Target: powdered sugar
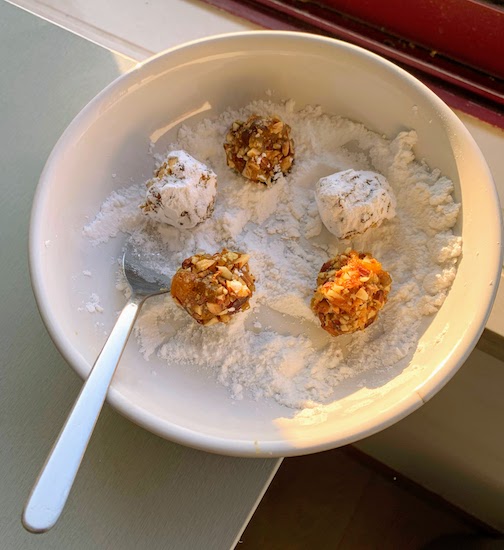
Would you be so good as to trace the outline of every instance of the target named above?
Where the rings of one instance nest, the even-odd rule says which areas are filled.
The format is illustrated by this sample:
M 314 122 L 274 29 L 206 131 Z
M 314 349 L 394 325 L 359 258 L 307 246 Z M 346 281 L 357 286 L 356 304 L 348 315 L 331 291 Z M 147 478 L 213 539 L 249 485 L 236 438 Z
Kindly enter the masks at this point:
M 225 246 L 251 254 L 250 267 L 258 280 L 249 311 L 238 314 L 228 326 L 200 327 L 167 296 L 153 299 L 146 304 L 135 329 L 140 350 L 146 359 L 155 356 L 181 368 L 209 369 L 220 383 L 228 387 L 233 397 L 273 398 L 288 407 L 301 408 L 328 402 L 337 384 L 367 369 L 386 369 L 409 357 L 416 348 L 423 316 L 432 314 L 442 305 L 456 272 L 456 262 L 461 250 L 461 240 L 451 232 L 460 207 L 452 201 L 453 182 L 414 158 L 412 150 L 416 140 L 415 132 L 402 132 L 392 142 L 366 129 L 362 124 L 323 114 L 317 106 L 297 111 L 292 100 L 280 105 L 258 101 L 238 111 L 228 110 L 215 119 L 208 119 L 192 127 L 183 125 L 170 149 L 183 149 L 213 170 L 218 178 L 214 216 L 191 230 L 147 222 L 138 207 L 144 194 L 144 183 L 117 190 L 106 200 L 95 220 L 83 230 L 97 245 L 122 232 L 129 233 L 147 251 L 154 252 L 155 267 L 171 277 L 184 259 L 197 252 L 213 253 Z M 319 268 L 330 257 L 342 251 L 350 244 L 336 239 L 322 226 L 314 195 L 315 184 L 321 177 L 348 169 L 377 171 L 386 177 L 397 197 L 397 216 L 349 242 L 356 250 L 370 251 L 393 277 L 390 298 L 376 322 L 361 333 L 335 338 L 323 332 L 309 306 Z M 253 112 L 264 116 L 276 114 L 290 125 L 297 150 L 293 171 L 269 189 L 247 182 L 227 167 L 222 146 L 227 130 L 235 119 L 245 120 Z
M 130 233 L 145 225 L 145 217 L 140 210 L 139 206 L 145 196 L 145 185 L 137 184 L 127 188 L 123 188 L 113 192 L 102 205 L 100 211 L 93 222 L 85 226 L 83 230 L 84 234 L 96 244 L 107 242 L 111 238 L 115 237 L 121 232 Z
M 103 308 L 100 304 L 100 300 L 99 296 L 95 293 L 92 293 L 89 298 L 88 302 L 85 304 L 83 309 L 85 308 L 86 311 L 90 313 L 101 313 L 103 312 Z

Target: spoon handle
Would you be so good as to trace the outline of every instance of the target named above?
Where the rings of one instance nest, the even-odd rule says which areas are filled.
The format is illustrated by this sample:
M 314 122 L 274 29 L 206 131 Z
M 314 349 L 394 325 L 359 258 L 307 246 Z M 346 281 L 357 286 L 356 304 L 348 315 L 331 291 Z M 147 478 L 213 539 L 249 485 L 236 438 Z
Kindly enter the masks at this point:
M 48 531 L 57 521 L 63 509 L 104 402 L 111 381 L 143 301 L 133 297 L 125 306 L 95 363 L 37 479 L 25 506 L 22 518 L 23 525 L 29 532 L 40 533 Z

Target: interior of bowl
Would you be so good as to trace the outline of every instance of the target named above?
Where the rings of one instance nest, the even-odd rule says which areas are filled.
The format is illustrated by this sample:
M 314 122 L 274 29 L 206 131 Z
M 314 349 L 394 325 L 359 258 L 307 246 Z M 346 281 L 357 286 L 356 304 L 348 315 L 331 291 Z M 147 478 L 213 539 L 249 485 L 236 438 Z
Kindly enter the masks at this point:
M 365 379 L 354 378 L 339 387 L 335 401 L 309 417 L 271 401 L 233 400 L 226 389 L 204 370 L 143 359 L 133 338 L 129 343 L 115 375 L 108 400 L 128 417 L 163 437 L 213 452 L 249 456 L 287 456 L 321 450 L 352 442 L 387 426 L 408 414 L 441 388 L 461 364 L 482 331 L 493 298 L 499 267 L 500 226 L 498 204 L 489 172 L 479 151 L 461 123 L 441 101 L 404 71 L 364 50 L 330 39 L 295 33 L 266 32 L 228 35 L 193 43 L 158 56 L 115 81 L 83 110 L 58 142 L 42 174 L 33 209 L 30 249 L 32 279 L 40 309 L 54 341 L 68 361 L 83 377 L 88 373 L 125 299 L 115 287 L 117 261 L 125 238 L 121 235 L 98 248 L 82 235 L 82 227 L 95 216 L 105 198 L 118 187 L 148 179 L 155 164 L 149 149 L 152 141 L 159 152 L 174 138 L 179 125 L 217 115 L 229 107 L 240 107 L 256 99 L 295 100 L 297 106 L 320 104 L 325 112 L 345 116 L 390 137 L 407 128 L 418 132 L 416 155 L 454 180 L 456 197 L 464 206 L 455 231 L 463 237 L 463 251 L 456 279 L 445 303 L 421 336 L 421 348 L 407 364 L 400 364 L 386 375 L 367 372 Z M 104 312 L 91 316 L 84 306 L 95 292 Z

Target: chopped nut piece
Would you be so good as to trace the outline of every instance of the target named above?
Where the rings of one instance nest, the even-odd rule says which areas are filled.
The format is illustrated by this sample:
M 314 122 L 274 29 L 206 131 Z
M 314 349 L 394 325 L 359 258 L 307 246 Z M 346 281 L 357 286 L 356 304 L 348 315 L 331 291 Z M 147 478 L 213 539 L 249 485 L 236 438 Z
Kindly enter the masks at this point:
M 233 252 L 228 252 L 226 255 L 226 259 L 228 259 L 232 261 L 236 260 L 239 256 L 240 255 Z
M 215 303 L 207 302 L 206 304 L 207 308 L 211 313 L 215 315 L 219 315 L 222 311 L 222 310 L 221 306 Z
M 290 135 L 290 126 L 282 122 L 277 116 L 267 117 L 262 117 L 258 115 L 252 115 L 246 122 L 238 121 L 234 122 L 226 137 L 225 149 L 228 166 L 236 170 L 248 179 L 268 185 L 275 183 L 282 173 L 286 174 L 291 168 L 294 158 L 294 145 Z
M 217 266 L 217 270 L 220 271 L 221 275 L 226 279 L 228 280 L 232 280 L 233 279 L 233 275 L 229 269 L 225 266 Z
M 361 286 L 355 295 L 358 298 L 364 301 L 365 301 L 369 298 L 368 293 Z
M 214 260 L 205 259 L 197 262 L 196 265 L 198 271 L 203 271 L 207 269 L 217 262 Z
M 236 266 L 241 267 L 249 261 L 250 257 L 250 255 L 248 254 L 243 254 L 235 261 L 235 265 L 238 265 Z
M 342 334 L 347 334 L 364 329 L 376 320 L 378 313 L 386 303 L 391 284 L 390 274 L 383 270 L 381 264 L 369 254 L 350 250 L 343 254 L 335 257 L 324 264 L 321 269 L 317 281 L 317 288 L 312 299 L 311 306 L 314 312 L 319 318 L 323 329 L 335 336 Z
M 227 281 L 226 284 L 227 288 L 238 296 L 242 297 L 244 296 L 248 296 L 250 293 L 250 291 L 246 285 L 237 280 L 233 280 L 231 281 Z
M 213 255 L 205 254 L 198 254 L 184 260 L 181 267 L 174 276 L 171 287 L 171 293 L 176 303 L 184 309 L 201 325 L 210 326 L 219 322 L 226 323 L 230 321 L 232 315 L 249 308 L 249 300 L 255 289 L 255 277 L 250 273 L 248 263 L 249 255 L 238 252 L 229 252 L 225 249 Z

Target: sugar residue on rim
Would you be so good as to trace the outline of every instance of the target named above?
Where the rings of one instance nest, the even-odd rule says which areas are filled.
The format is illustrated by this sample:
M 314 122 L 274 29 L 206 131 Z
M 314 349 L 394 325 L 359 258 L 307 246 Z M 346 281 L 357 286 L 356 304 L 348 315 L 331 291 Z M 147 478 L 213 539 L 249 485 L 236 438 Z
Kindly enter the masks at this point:
M 259 100 L 239 110 L 229 110 L 192 126 L 182 126 L 170 150 L 183 149 L 217 173 L 218 182 L 214 216 L 193 229 L 183 230 L 146 221 L 138 207 L 145 195 L 144 182 L 116 191 L 105 201 L 95 219 L 84 228 L 84 234 L 97 245 L 125 232 L 154 257 L 152 267 L 171 277 L 184 259 L 197 252 L 213 253 L 223 247 L 249 252 L 251 269 L 258 279 L 250 311 L 237 315 L 230 324 L 201 328 L 167 296 L 148 301 L 135 329 L 139 348 L 146 360 L 154 356 L 182 368 L 199 368 L 211 373 L 218 382 L 228 387 L 233 398 L 273 398 L 280 404 L 297 409 L 312 408 L 329 401 L 338 384 L 370 369 L 386 371 L 412 354 L 417 347 L 423 318 L 435 313 L 443 303 L 456 274 L 457 259 L 461 252 L 461 238 L 452 234 L 460 206 L 452 200 L 453 185 L 450 180 L 414 157 L 415 131 L 401 132 L 392 141 L 372 132 L 359 123 L 323 113 L 318 106 L 296 110 L 292 100 L 279 104 Z M 335 339 L 321 330 L 309 306 L 319 268 L 329 258 L 349 247 L 372 253 L 392 276 L 393 282 L 389 300 L 376 322 L 364 331 Z M 323 228 L 314 198 L 314 186 L 320 177 L 349 168 L 379 172 L 387 178 L 397 197 L 397 216 L 351 241 L 339 241 Z M 269 189 L 248 182 L 227 167 L 223 147 L 226 132 L 235 119 L 245 119 L 253 113 L 265 116 L 276 114 L 291 126 L 297 154 L 292 171 Z

